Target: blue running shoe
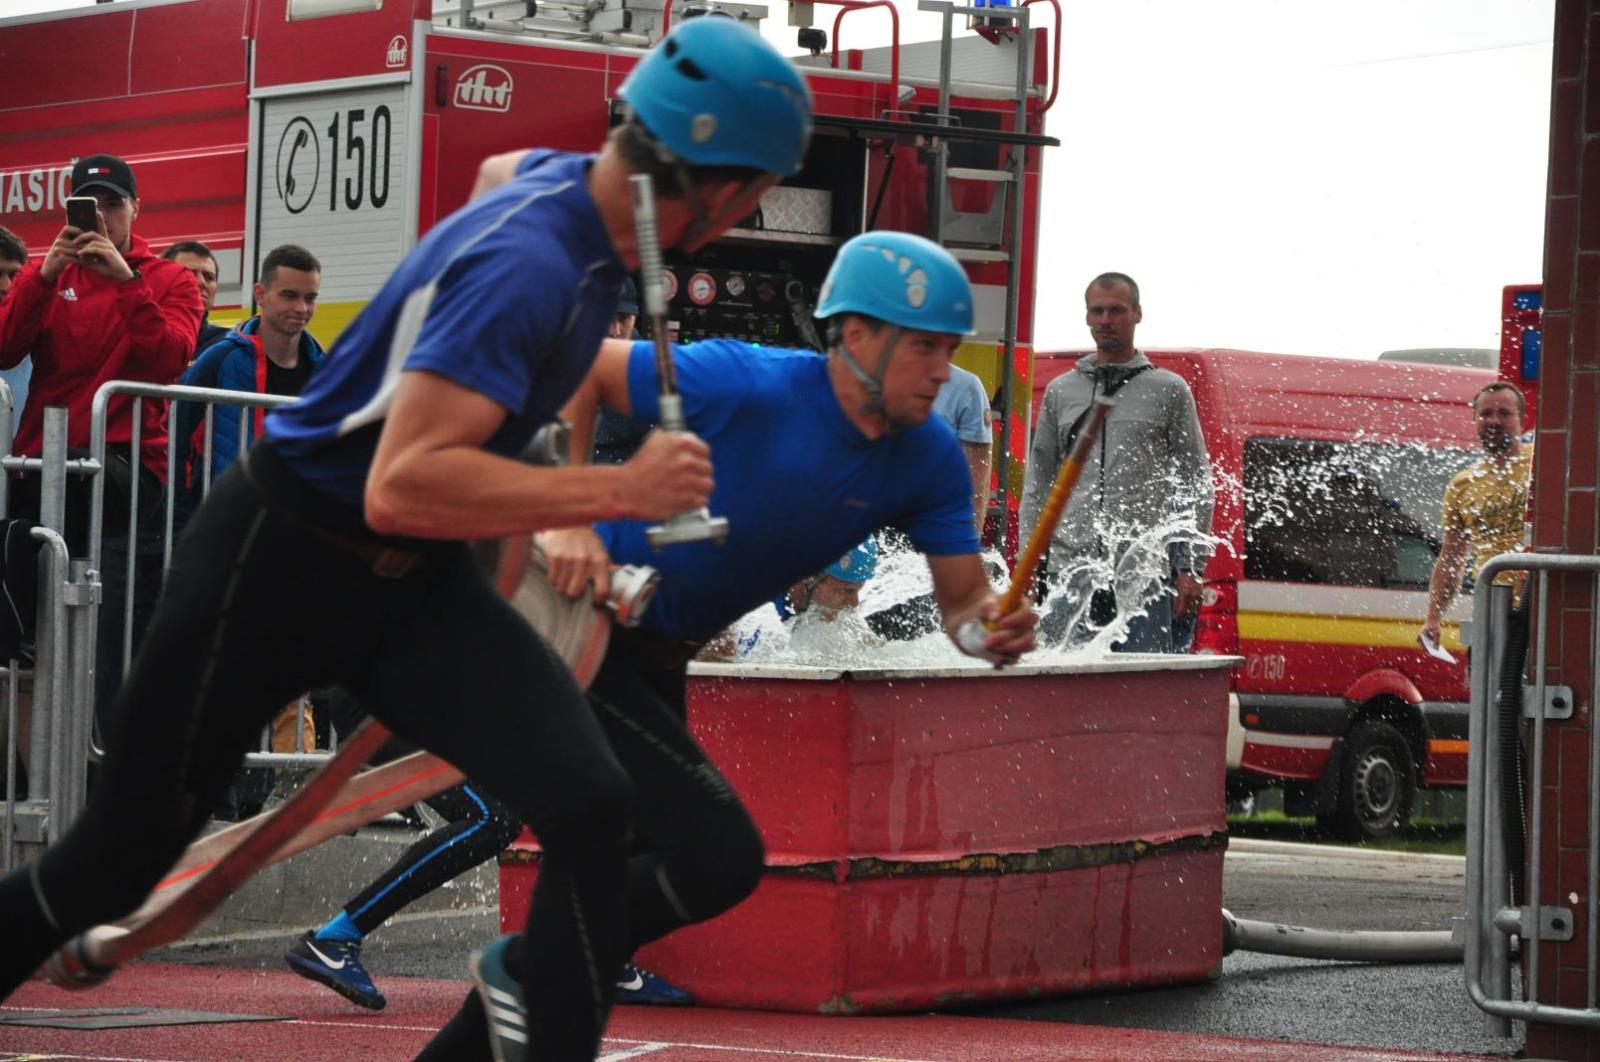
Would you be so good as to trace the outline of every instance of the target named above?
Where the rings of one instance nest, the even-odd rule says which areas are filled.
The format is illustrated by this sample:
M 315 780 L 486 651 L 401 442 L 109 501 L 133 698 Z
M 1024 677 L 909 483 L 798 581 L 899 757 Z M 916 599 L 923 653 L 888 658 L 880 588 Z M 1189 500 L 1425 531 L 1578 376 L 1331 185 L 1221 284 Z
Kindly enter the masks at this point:
M 682 1006 L 693 1004 L 693 998 L 691 994 L 660 977 L 629 962 L 625 966 L 617 983 L 616 1002 L 624 1004 L 640 1004 Z
M 490 1047 L 495 1062 L 526 1062 L 529 1056 L 527 1024 L 527 1010 L 521 983 L 510 975 L 505 964 L 505 952 L 515 935 L 505 935 L 471 956 L 468 964 L 488 1022 Z
M 360 961 L 360 942 L 315 940 L 314 931 L 309 931 L 283 956 L 290 969 L 301 976 L 325 985 L 355 1004 L 375 1011 L 385 1009 L 386 1000 Z

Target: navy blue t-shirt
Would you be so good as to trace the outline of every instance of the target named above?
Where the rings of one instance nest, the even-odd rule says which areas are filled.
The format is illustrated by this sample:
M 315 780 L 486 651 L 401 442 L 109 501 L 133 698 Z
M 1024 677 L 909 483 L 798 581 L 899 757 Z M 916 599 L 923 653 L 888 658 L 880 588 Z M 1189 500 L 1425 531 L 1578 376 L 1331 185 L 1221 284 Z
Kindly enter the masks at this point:
M 297 403 L 268 414 L 265 431 L 279 452 L 305 481 L 359 509 L 382 420 L 386 416 L 402 370 L 427 370 L 486 396 L 508 411 L 508 418 L 484 448 L 504 456 L 518 456 L 540 426 L 553 418 L 586 374 L 607 331 L 624 272 L 585 184 L 592 156 L 536 150 L 522 161 L 514 178 L 448 217 L 428 233 L 346 330 Z
M 801 578 L 819 572 L 883 526 L 899 526 L 922 553 L 939 556 L 977 553 L 967 462 L 950 427 L 937 418 L 895 435 L 869 440 L 845 417 L 828 379 L 826 359 L 811 352 L 758 347 L 732 340 L 711 340 L 676 348 L 676 373 L 688 427 L 711 446 L 716 485 L 710 501 L 710 511 L 731 521 L 729 535 L 721 546 L 705 542 L 650 549 L 642 521 L 614 521 L 596 526 L 614 561 L 658 567 L 664 579 L 641 624 L 675 639 L 705 640 L 754 607 L 775 597 Z M 640 342 L 633 347 L 628 376 L 631 405 L 636 418 L 658 420 L 657 382 L 652 345 Z

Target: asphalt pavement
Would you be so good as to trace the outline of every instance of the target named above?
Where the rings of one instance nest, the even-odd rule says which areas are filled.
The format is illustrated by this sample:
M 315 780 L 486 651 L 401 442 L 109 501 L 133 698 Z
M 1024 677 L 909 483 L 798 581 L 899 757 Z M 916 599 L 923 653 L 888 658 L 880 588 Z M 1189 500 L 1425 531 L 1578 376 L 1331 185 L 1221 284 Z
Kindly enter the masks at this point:
M 1328 962 L 1237 952 L 1226 958 L 1215 984 L 987 1007 L 981 1012 L 993 1016 L 1368 1047 L 1510 1056 L 1522 1047 L 1521 1026 L 1510 1040 L 1488 1036 L 1483 1014 L 1467 1000 L 1460 964 L 1378 965 Z M 1337 930 L 1447 930 L 1464 909 L 1465 862 L 1464 858 L 1236 839 L 1231 841 L 1224 872 L 1224 904 L 1238 918 Z

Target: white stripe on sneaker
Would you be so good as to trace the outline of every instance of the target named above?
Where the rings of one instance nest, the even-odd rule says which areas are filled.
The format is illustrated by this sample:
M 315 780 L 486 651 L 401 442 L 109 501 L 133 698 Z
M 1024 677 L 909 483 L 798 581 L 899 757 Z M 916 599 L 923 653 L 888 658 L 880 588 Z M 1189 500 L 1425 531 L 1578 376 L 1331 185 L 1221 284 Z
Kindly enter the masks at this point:
M 516 1026 L 518 1028 L 526 1028 L 526 1019 L 521 1009 L 496 1004 L 491 1007 L 490 1012 L 497 1023 Z
M 512 993 L 501 990 L 491 985 L 484 985 L 497 1004 L 521 1010 L 521 1004 L 517 997 Z
M 517 1019 L 514 1025 L 507 1021 L 507 1015 L 497 1009 L 490 1014 L 491 1022 L 494 1032 L 498 1036 L 520 1043 L 527 1043 L 527 1035 L 519 1015 L 513 1015 Z

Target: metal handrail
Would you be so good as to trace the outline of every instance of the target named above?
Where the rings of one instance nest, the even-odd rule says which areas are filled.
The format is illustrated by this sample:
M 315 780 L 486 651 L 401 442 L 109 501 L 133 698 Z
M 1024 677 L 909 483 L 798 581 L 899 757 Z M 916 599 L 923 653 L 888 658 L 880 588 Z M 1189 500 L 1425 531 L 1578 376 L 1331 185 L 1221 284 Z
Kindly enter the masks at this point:
M 129 415 L 133 418 L 135 457 L 142 409 L 140 399 L 147 398 L 200 401 L 210 404 L 218 402 L 249 407 L 271 408 L 291 403 L 295 399 L 286 396 L 179 385 L 157 385 L 112 379 L 97 389 L 91 408 L 90 461 L 89 466 L 93 472 L 102 469 L 105 459 L 107 412 L 111 399 L 119 395 L 131 395 L 136 399 Z M 89 535 L 91 568 L 99 570 L 105 481 L 102 476 L 97 481 L 91 506 Z M 130 511 L 137 513 L 137 476 L 134 476 Z M 209 445 L 211 435 L 209 409 L 205 431 Z M 209 449 L 208 444 L 205 488 L 209 488 Z M 169 444 L 169 461 L 173 460 L 173 447 Z
M 1056 100 L 1060 81 L 1060 66 L 1062 27 L 1062 10 L 1059 0 L 1023 0 L 1021 7 L 1026 7 L 1039 2 L 1048 2 L 1055 11 L 1055 31 L 1052 37 L 1052 66 L 1049 95 L 1040 109 L 1041 114 L 1049 111 Z
M 1467 827 L 1467 919 L 1464 976 L 1468 996 L 1479 1009 L 1497 1018 L 1599 1027 L 1600 949 L 1600 836 L 1600 727 L 1590 723 L 1587 899 L 1587 1006 L 1582 1008 L 1540 1003 L 1539 951 L 1546 934 L 1543 922 L 1552 913 L 1542 906 L 1543 776 L 1546 722 L 1549 589 L 1550 572 L 1593 576 L 1597 599 L 1600 603 L 1600 556 L 1505 553 L 1493 557 L 1479 572 L 1473 612 Z M 1501 572 L 1533 572 L 1538 579 L 1533 599 L 1538 608 L 1533 686 L 1533 749 L 1530 757 L 1529 874 L 1526 902 L 1523 907 L 1509 907 L 1498 803 L 1494 798 L 1501 785 L 1499 733 L 1491 718 L 1499 687 L 1499 668 L 1493 663 L 1496 608 L 1505 611 L 1508 595 L 1492 583 Z M 1506 938 L 1513 932 L 1520 936 L 1528 972 L 1523 1001 L 1510 999 L 1510 965 Z M 1600 674 L 1600 622 L 1595 622 L 1590 674 Z
M 839 28 L 844 16 L 853 10 L 885 6 L 890 12 L 892 21 L 890 92 L 887 110 L 892 111 L 899 107 L 900 65 L 900 20 L 898 10 L 892 0 L 817 0 L 817 2 L 835 4 L 841 8 L 835 19 L 832 34 L 831 66 L 836 70 L 839 65 Z

